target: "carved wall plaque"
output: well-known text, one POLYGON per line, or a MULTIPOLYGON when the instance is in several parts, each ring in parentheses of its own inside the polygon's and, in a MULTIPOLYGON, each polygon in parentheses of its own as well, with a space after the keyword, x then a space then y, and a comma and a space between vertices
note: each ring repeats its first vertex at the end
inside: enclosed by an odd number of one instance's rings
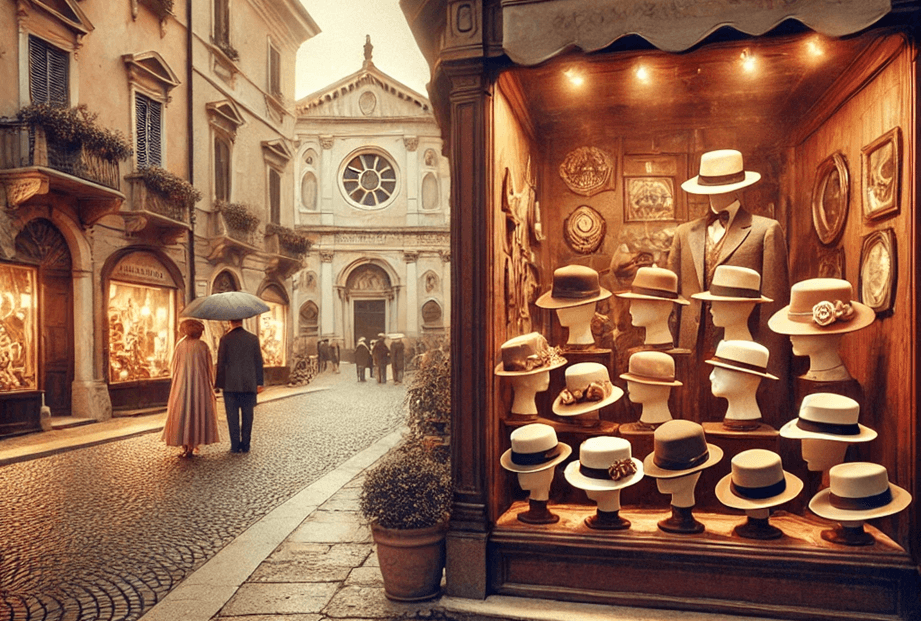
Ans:
POLYGON ((565 242, 576 252, 582 254, 591 254, 599 248, 604 238, 606 230, 606 223, 602 215, 588 205, 581 205, 566 218, 563 228, 565 242))
POLYGON ((573 192, 581 195, 590 196, 607 189, 613 189, 614 167, 614 161, 612 157, 600 149, 593 147, 580 147, 568 153, 560 167, 560 176, 569 189, 573 192))

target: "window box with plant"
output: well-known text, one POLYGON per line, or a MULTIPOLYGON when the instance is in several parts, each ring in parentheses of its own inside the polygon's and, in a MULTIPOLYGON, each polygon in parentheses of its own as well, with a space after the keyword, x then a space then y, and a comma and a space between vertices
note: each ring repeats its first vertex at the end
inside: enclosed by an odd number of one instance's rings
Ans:
POLYGON ((245 204, 219 200, 214 203, 215 209, 222 217, 225 227, 227 236, 253 245, 254 235, 261 223, 260 218, 254 213, 253 209, 245 204))
POLYGON ((158 214, 179 222, 188 223, 191 210, 196 202, 201 201, 202 194, 187 181, 160 167, 150 166, 138 170, 126 178, 136 185, 141 184, 146 191, 135 195, 136 208, 158 214))
POLYGON ((272 223, 267 223, 265 229, 266 237, 275 236, 278 244, 278 250, 280 254, 285 254, 291 257, 299 259, 305 255, 309 250, 311 246, 310 240, 303 234, 291 228, 272 223))

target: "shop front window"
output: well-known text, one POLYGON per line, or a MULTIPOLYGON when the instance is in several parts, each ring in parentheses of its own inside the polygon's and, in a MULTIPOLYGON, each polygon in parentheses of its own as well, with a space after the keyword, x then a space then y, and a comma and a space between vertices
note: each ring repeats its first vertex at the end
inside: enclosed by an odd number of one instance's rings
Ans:
POLYGON ((0 392, 36 390, 37 386, 36 286, 36 270, 28 267, 0 264, 0 392))
POLYGON ((109 291, 108 319, 109 323, 109 377, 111 383, 125 382, 169 377, 171 357, 174 345, 175 291, 170 289, 111 281, 109 291))
POLYGON ((287 328, 286 324, 287 306, 282 304, 264 300, 269 307, 269 311, 261 315, 259 321, 259 335, 265 367, 281 367, 286 366, 286 340, 287 328))

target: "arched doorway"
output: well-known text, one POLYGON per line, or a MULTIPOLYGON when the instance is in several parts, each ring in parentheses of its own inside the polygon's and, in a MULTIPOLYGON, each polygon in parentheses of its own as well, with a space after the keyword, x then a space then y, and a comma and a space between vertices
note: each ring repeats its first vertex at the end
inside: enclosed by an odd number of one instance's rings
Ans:
POLYGON ((352 326, 352 347, 362 336, 369 340, 376 338, 378 334, 386 332, 389 324, 389 301, 393 300, 394 294, 390 278, 384 269, 374 264, 368 263, 355 268, 349 275, 346 284, 346 299, 351 308, 352 326))

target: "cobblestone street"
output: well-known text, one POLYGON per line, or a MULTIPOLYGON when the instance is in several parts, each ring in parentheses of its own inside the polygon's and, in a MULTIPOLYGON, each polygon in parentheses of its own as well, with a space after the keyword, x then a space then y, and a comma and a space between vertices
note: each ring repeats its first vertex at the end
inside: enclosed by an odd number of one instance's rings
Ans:
POLYGON ((0 468, 0 619, 73 621, 136 620, 190 573, 274 507, 402 423, 403 386, 356 383, 353 365, 343 365, 342 375, 323 374, 311 386, 330 388, 257 405, 250 454, 230 454, 221 404, 219 413, 223 442, 202 448, 201 455, 193 459, 179 459, 177 447, 165 447, 156 432, 0 468))

